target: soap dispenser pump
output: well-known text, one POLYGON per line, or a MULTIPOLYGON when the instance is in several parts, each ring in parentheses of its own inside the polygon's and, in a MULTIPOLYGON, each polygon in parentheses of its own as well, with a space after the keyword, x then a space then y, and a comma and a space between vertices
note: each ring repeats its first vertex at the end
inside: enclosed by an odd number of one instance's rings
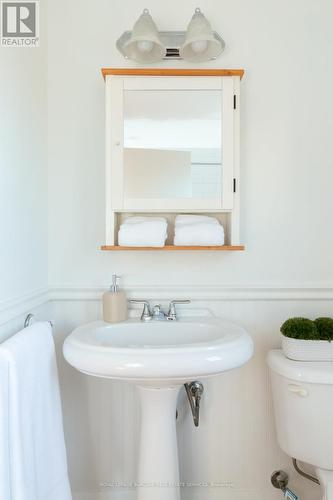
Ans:
POLYGON ((127 299, 125 293, 121 290, 118 289, 118 280, 121 278, 115 274, 113 274, 112 279, 112 284, 110 290, 106 291, 103 295, 103 318, 105 322, 111 323, 115 323, 119 322, 124 321, 128 318, 127 303, 127 299))

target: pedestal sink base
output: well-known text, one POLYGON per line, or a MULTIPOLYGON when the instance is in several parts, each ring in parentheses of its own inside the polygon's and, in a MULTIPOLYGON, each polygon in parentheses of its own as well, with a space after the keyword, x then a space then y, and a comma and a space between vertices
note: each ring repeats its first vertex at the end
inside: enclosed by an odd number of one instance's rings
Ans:
POLYGON ((138 485, 137 500, 180 500, 179 475, 176 428, 176 408, 178 395, 181 385, 157 388, 156 387, 136 386, 139 392, 141 411, 140 444, 137 481, 138 485))
POLYGON ((179 391, 183 384, 193 380, 200 380, 239 367, 249 360, 253 352, 252 340, 242 327, 227 322, 220 318, 202 316, 181 318, 177 321, 141 321, 137 318, 113 324, 98 321, 80 326, 66 338, 63 350, 66 360, 73 366, 84 373, 99 377, 124 380, 138 386, 141 404, 141 432, 139 458, 138 463, 136 500, 180 500, 180 493, 176 428, 176 404, 179 391))

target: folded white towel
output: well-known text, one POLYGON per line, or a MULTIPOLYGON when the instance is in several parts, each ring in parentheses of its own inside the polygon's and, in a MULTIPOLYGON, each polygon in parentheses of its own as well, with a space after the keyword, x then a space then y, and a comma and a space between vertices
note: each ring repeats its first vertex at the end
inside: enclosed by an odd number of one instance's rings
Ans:
POLYGON ((130 224, 137 224, 148 223, 150 224, 154 222, 158 223, 162 223, 163 225, 167 224, 167 222, 165 218, 161 217, 157 217, 137 216, 133 216, 128 218, 123 222, 122 226, 130 224))
POLYGON ((176 219, 175 220, 175 226, 179 226, 185 224, 206 223, 211 223, 216 225, 220 225, 217 219, 213 217, 209 216, 199 215, 190 215, 184 214, 186 215, 177 215, 176 219))
POLYGON ((164 246, 167 238, 167 223, 166 219, 158 217, 142 217, 132 217, 126 220, 120 227, 118 234, 118 244, 121 246, 148 246, 159 247, 164 246))
POLYGON ((72 500, 67 471, 67 463, 64 439, 60 398, 54 344, 50 324, 42 322, 26 328, 0 345, 0 450, 0 498, 5 500, 72 500))
POLYGON ((224 228, 218 221, 216 218, 204 216, 181 215, 176 217, 175 226, 174 246, 220 246, 224 245, 224 228))

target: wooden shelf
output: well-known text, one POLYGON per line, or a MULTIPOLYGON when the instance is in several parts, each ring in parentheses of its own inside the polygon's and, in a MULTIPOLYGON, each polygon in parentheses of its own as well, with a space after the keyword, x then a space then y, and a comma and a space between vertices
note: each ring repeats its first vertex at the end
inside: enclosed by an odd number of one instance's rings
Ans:
POLYGON ((182 69, 160 68, 102 68, 101 70, 104 80, 107 75, 113 75, 156 76, 223 76, 239 76, 241 80, 244 74, 244 69, 182 69))
POLYGON ((245 246, 243 245, 234 246, 230 245, 216 246, 181 246, 167 245, 163 247, 144 247, 122 246, 117 245, 113 246, 103 245, 105 246, 101 246, 101 250, 106 251, 194 251, 192 250, 198 251, 202 250, 209 251, 241 251, 245 250, 245 246))

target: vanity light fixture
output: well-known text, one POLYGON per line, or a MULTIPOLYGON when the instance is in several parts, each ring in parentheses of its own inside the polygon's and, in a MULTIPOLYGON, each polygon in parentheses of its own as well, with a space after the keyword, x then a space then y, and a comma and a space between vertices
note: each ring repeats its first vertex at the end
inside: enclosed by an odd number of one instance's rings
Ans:
POLYGON ((202 62, 217 58, 221 54, 225 47, 225 42, 221 39, 219 39, 215 36, 210 23, 201 11, 200 8, 196 8, 193 16, 188 26, 184 43, 180 50, 180 57, 185 60, 192 62, 202 62))
POLYGON ((144 9, 144 11, 136 22, 130 37, 122 47, 126 57, 134 60, 140 63, 152 63, 160 61, 166 55, 166 49, 160 39, 157 27, 150 14, 148 9, 144 9))
POLYGON ((117 48, 123 54, 125 58, 130 59, 142 64, 147 64, 157 62, 163 59, 182 59, 192 62, 203 62, 215 59, 222 53, 225 47, 225 43, 218 33, 213 31, 210 23, 198 7, 197 8, 188 26, 187 31, 158 31, 156 25, 147 9, 145 9, 135 24, 132 31, 125 31, 117 41, 117 48))

